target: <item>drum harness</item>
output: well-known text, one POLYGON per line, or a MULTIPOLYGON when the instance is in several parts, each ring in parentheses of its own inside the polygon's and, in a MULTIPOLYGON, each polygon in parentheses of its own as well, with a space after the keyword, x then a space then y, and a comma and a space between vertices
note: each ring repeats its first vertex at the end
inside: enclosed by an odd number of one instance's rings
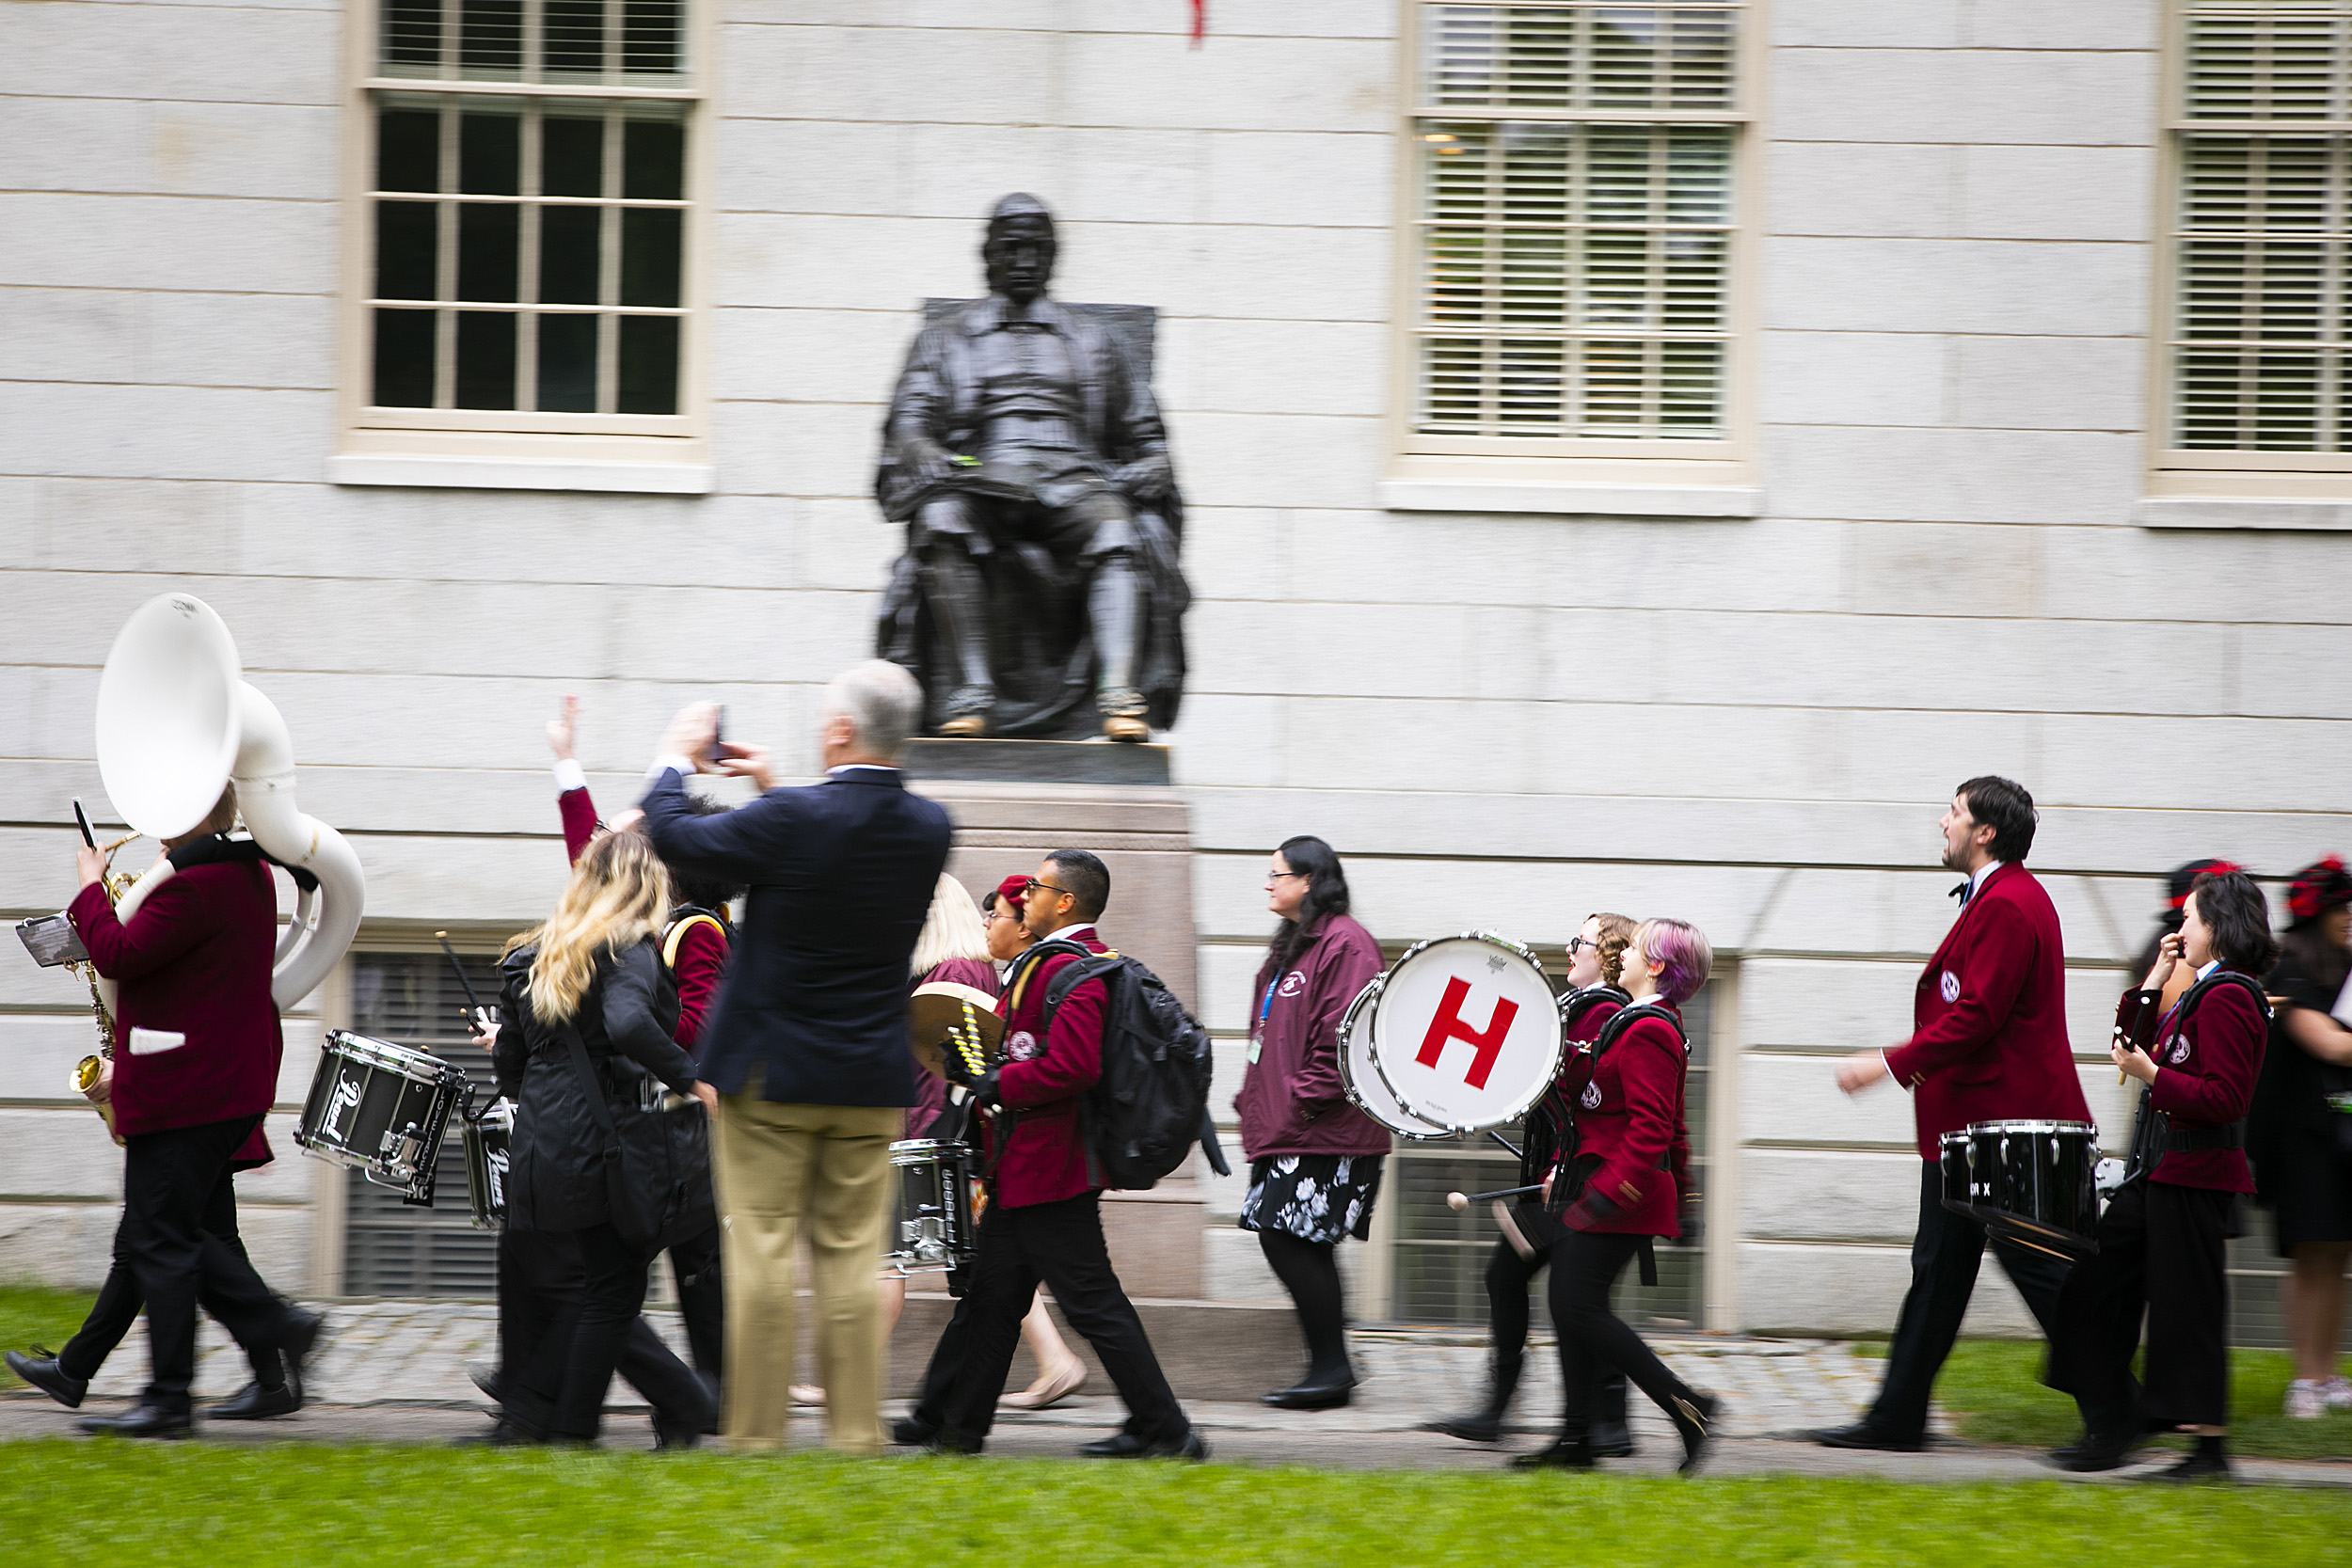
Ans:
MULTIPOLYGON (((2244 1148, 2247 1122, 2244 1117, 2223 1127, 2185 1129, 2172 1127, 2170 1115, 2153 1109, 2153 1085, 2141 1085, 2133 1145, 2123 1181, 2147 1179, 2164 1153, 2244 1148)), ((2243 989, 2252 996, 2259 1015, 2267 1022, 2272 1010, 2259 982, 2242 973, 2218 968, 2192 987, 2155 1027, 2156 1043, 2163 1038, 2166 1023, 2183 1027, 2196 1007, 2216 987, 2230 985, 2243 989)), ((2139 1022, 2145 1018, 2156 993, 2142 990, 2131 1031, 2135 1046, 2139 1022)))
MULTIPOLYGON (((1664 1006, 1645 1002, 1624 1006, 1608 1020, 1591 1051, 1597 1071, 1599 1059, 1632 1024, 1647 1018, 1665 1021, 1688 1059, 1689 1040, 1677 1013, 1664 1006)), ((1597 1163, 1584 1165, 1577 1148, 1581 1141, 1572 1112, 1563 1127, 1559 1168, 1562 1179, 1573 1178, 1572 1187, 1566 1180, 1555 1180, 1549 1209, 1555 1215, 1576 1201, 1597 1163)), ((1641 1284, 1654 1288, 1659 1282, 1652 1236, 1640 1238, 1639 1263, 1641 1284)), ((1671 1147, 1654 1161, 1656 1170, 1672 1173, 1671 1147)))

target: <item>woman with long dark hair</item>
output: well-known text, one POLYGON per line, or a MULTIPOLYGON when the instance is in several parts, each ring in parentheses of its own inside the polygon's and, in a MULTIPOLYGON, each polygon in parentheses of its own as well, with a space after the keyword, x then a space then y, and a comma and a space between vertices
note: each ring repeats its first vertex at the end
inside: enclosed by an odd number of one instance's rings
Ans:
POLYGON ((2329 856, 2296 873, 2287 893, 2290 926, 2280 938, 2282 955, 2265 986, 2279 1000, 2249 1121, 2249 1139, 2260 1201, 2276 1210, 2279 1253, 2292 1263, 2281 1282, 2282 1307, 2297 1367, 2283 1402, 2287 1417, 2308 1420, 2352 1406, 2352 1384, 2337 1372, 2345 1314, 2345 1269, 2352 1257, 2352 1032, 2335 1016, 2352 966, 2352 872, 2339 857, 2329 856))
POLYGON ((1346 1100, 1339 1065, 1338 1025, 1349 1003, 1383 967, 1377 942, 1351 915, 1348 885, 1337 853, 1319 837, 1287 839, 1271 857, 1266 882, 1269 910, 1280 919, 1252 989, 1250 1046, 1236 1102, 1243 1143, 1252 1169, 1238 1225, 1258 1234, 1263 1255, 1295 1302, 1311 1363, 1301 1382, 1263 1396, 1276 1408, 1322 1409, 1346 1405, 1357 1379, 1345 1347, 1343 1297, 1334 1252, 1342 1237, 1367 1238, 1390 1138, 1387 1131, 1346 1100))

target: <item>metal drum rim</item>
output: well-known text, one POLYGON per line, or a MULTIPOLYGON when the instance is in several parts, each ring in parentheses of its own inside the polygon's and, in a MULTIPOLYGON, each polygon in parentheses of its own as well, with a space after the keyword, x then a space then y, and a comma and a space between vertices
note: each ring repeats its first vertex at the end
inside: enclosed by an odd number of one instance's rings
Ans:
POLYGON ((1980 1134, 2017 1134, 2074 1132, 2085 1132, 2096 1136, 2098 1130, 2094 1123, 2041 1119, 2018 1119, 1970 1123, 1964 1131, 1971 1136, 1980 1134))
MULTIPOLYGON (((1376 1074, 1401 1108, 1426 1123, 1447 1129, 1445 1136, 1464 1136, 1508 1124, 1525 1116, 1556 1083, 1565 1047, 1565 1028, 1557 1005, 1541 1012, 1553 1034, 1551 1067, 1526 1100, 1500 1118, 1465 1124, 1448 1121, 1421 1111, 1402 1093, 1381 1066, 1376 1035, 1367 1053, 1376 1074)), ((1383 981, 1395 975, 1413 958, 1427 948, 1449 942, 1469 940, 1502 948, 1524 959, 1549 989, 1541 960, 1530 949, 1495 931, 1477 929, 1426 939, 1408 947, 1382 975, 1383 981)), ((1380 1012, 1376 1001, 1369 1022, 1376 1028, 1380 1012)))
POLYGON ((329 1030, 322 1041, 322 1062, 328 1054, 389 1071, 427 1086, 437 1087, 451 1081, 451 1075, 463 1072, 453 1064, 425 1052, 375 1037, 363 1036, 348 1030, 329 1030), (338 1041, 356 1042, 368 1049, 356 1051, 336 1045, 338 1041), (436 1071, 427 1076, 419 1070, 420 1064, 430 1064, 436 1071))
POLYGON ((1387 971, 1375 975, 1359 990, 1343 1012, 1336 1037, 1338 1069, 1345 1099, 1392 1135, 1413 1141, 1440 1141, 1456 1135, 1424 1120, 1427 1131, 1406 1130, 1386 1120, 1379 1110, 1369 1103, 1359 1088, 1349 1057, 1348 1041, 1360 1013, 1385 987, 1387 971))

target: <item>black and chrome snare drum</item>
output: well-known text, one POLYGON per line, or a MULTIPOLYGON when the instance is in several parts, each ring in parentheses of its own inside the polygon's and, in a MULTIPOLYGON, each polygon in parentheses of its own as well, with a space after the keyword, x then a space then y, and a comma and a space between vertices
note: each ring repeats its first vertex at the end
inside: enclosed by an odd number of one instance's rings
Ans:
POLYGON ((1975 1201, 1971 1189, 1971 1136, 1965 1130, 1944 1132, 1939 1140, 1942 1205, 1947 1210, 1974 1218, 1976 1214, 1975 1201))
POLYGON ((2074 1259, 2095 1254, 2098 1212, 2095 1173, 2099 1158, 2097 1127, 2090 1123, 2048 1120, 2010 1120, 1974 1123, 1968 1128, 1970 1181, 1975 1215, 1994 1235, 2054 1256, 2074 1259))
POLYGON ((494 1101, 479 1117, 462 1117, 461 1135, 472 1222, 476 1228, 501 1232, 505 1227, 507 1206, 505 1190, 515 1117, 513 1103, 501 1098, 494 1101))
POLYGON ((889 1150, 899 1196, 893 1247, 883 1260, 900 1274, 960 1269, 969 1263, 977 1253, 977 1231, 972 1191, 975 1156, 970 1147, 961 1142, 924 1139, 894 1142, 889 1150))
POLYGON ((466 1094, 469 1079, 462 1069, 431 1054, 391 1042, 338 1030, 326 1036, 313 1083, 294 1133, 296 1144, 311 1156, 358 1170, 371 1182, 403 1191, 408 1202, 431 1205, 437 1159, 449 1118, 466 1094))

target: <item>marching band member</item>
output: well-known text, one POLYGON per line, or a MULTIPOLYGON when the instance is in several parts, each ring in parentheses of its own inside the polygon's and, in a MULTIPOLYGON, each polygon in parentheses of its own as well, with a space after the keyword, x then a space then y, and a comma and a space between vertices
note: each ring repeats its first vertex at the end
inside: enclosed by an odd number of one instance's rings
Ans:
MULTIPOLYGON (((1569 1134, 1571 1109, 1591 1076, 1593 1059, 1589 1048, 1628 998, 1618 985, 1623 956, 1637 928, 1632 918, 1600 911, 1590 915, 1568 945, 1567 987, 1561 1005, 1566 1045, 1557 1084, 1526 1117, 1519 1182, 1532 1187, 1549 1177, 1569 1134)), ((1532 1193, 1516 1202, 1511 1220, 1532 1250, 1523 1254, 1508 1236, 1499 1237, 1486 1273, 1492 1347, 1491 1379, 1486 1399, 1478 1410, 1432 1421, 1426 1428, 1470 1442, 1496 1442, 1522 1371, 1529 1320, 1528 1298, 1532 1279, 1547 1266, 1563 1227, 1532 1193)), ((1618 1457, 1633 1451, 1627 1418, 1624 1374, 1610 1367, 1600 1373, 1599 1403, 1591 1419, 1590 1439, 1596 1457, 1618 1457)))
MULTIPOLYGON (((1056 972, 1079 958, 1066 950, 1016 961, 1000 1010, 1007 1021, 1007 1061, 968 1084, 980 1109, 998 1112, 1002 1141, 966 1299, 970 1317, 934 1433, 917 1434, 940 1450, 977 1452, 992 1426, 1022 1322, 1041 1282, 1050 1287, 1068 1322, 1089 1341, 1130 1412, 1121 1431, 1078 1449, 1089 1458, 1207 1457, 1209 1448, 1176 1400, 1139 1320, 1110 1264, 1079 1111, 1084 1093, 1099 1079, 1106 988, 1097 979, 1076 986, 1045 1023, 1045 998, 1056 972)), ((1056 850, 1023 885, 1025 924, 1041 942, 1074 943, 1092 954, 1107 953, 1094 927, 1110 894, 1109 872, 1099 858, 1084 850, 1056 850)), ((951 1079, 964 1069, 950 1053, 951 1079)))
POLYGON ((1679 920, 1651 919, 1640 925, 1622 956, 1621 976, 1628 1000, 1604 1027, 1592 1051, 1589 1075, 1576 1099, 1576 1149, 1545 1180, 1545 1196, 1565 1232, 1552 1246, 1549 1296, 1562 1357, 1566 1413, 1561 1435, 1549 1448, 1513 1460, 1518 1467, 1591 1468, 1596 1456, 1590 1431, 1598 1364, 1615 1367, 1666 1413, 1684 1443, 1683 1472, 1696 1468, 1709 1437, 1719 1401, 1677 1378, 1610 1307, 1611 1292, 1628 1262, 1640 1256, 1648 1277, 1651 1239, 1679 1235, 1681 1190, 1674 1150, 1688 1144, 1684 1115, 1688 1049, 1678 1007, 1704 984, 1711 967, 1711 948, 1702 933, 1679 920))
POLYGON ((1294 1301, 1311 1361, 1305 1377, 1262 1399, 1276 1408, 1314 1410, 1346 1405, 1358 1380, 1347 1353, 1342 1285, 1335 1254, 1342 1237, 1368 1238, 1390 1138, 1389 1132, 1346 1100, 1338 1059, 1338 1023, 1355 997, 1384 967, 1376 941, 1351 914, 1348 886, 1340 859, 1324 840, 1301 835, 1286 840, 1273 855, 1266 881, 1269 910, 1281 919, 1252 988, 1253 1030, 1235 1105, 1251 1175, 1237 1224, 1258 1234, 1263 1256, 1294 1301))
MULTIPOLYGON (((656 923, 669 903, 668 880, 649 841, 636 832, 601 834, 584 849, 550 920, 512 942, 494 1057, 501 1083, 516 1085, 517 1111, 507 1186, 510 1227, 576 1234, 584 1277, 578 1316, 566 1345, 559 1395, 548 1411, 523 1406, 524 1382, 501 1389, 507 1422, 532 1435, 593 1443, 616 1360, 641 1312, 653 1253, 626 1238, 615 1226, 601 1157, 607 1138, 589 1095, 617 1096, 615 1058, 628 1058, 681 1095, 691 1094, 709 1109, 717 1096, 675 1040, 675 998, 660 982, 656 923), (595 1082, 581 1082, 582 1053, 595 1082)), ((692 1446, 711 1416, 709 1393, 693 1372, 663 1349, 654 1368, 657 1434, 666 1444, 692 1446)))
MULTIPOLYGON (((1959 1333, 1988 1240, 1983 1225, 1942 1206, 1939 1138, 1976 1121, 2041 1118, 2090 1122, 2091 1118, 2068 1042, 2062 931, 2050 896, 2024 864, 2039 821, 2030 795, 2019 784, 1995 775, 1963 782, 1942 818, 1944 867, 1964 874, 1960 914, 1920 977, 1915 995, 1915 1034, 1899 1047, 1851 1056, 1837 1068, 1838 1087, 1851 1096, 1890 1076, 1912 1093, 1923 1168, 1910 1285, 1899 1312, 1881 1393, 1869 1413, 1858 1423, 1815 1432, 1814 1440, 1827 1447, 1912 1451, 1923 1447, 1932 1385, 1959 1333)), ((2067 1268, 2065 1259, 1995 1237, 1993 1251, 2047 1334, 2067 1268)))
POLYGON ((276 1349, 285 1372, 278 1408, 242 1408, 233 1415, 278 1414, 298 1406, 302 1363, 317 1340, 323 1320, 276 1298, 222 1230, 234 1234, 232 1174, 273 1101, 282 1047, 279 1021, 271 994, 278 908, 269 870, 255 858, 221 856, 216 839, 235 825, 233 784, 202 824, 164 846, 181 868, 150 895, 126 925, 118 921, 103 885, 104 857, 86 846, 75 852, 81 887, 68 912, 96 969, 120 986, 115 1022, 123 1048, 116 1057, 112 1092, 117 1132, 125 1139, 124 1210, 115 1244, 147 1308, 152 1377, 138 1404, 122 1416, 84 1418, 84 1429, 130 1436, 178 1437, 189 1434, 199 1294, 243 1347, 276 1349))
POLYGON ((2051 1458, 2071 1471, 2106 1471, 2124 1465, 2150 1425, 2194 1433, 2196 1450, 2162 1479, 2183 1481, 2225 1477, 2228 1385, 2226 1244, 2238 1196, 2254 1191, 2244 1146, 2244 1123, 2264 1054, 2269 1010, 2259 981, 2279 955, 2263 891, 2246 872, 2232 870, 2197 876, 2178 932, 2167 935, 2141 989, 2123 993, 2111 1054, 2122 1072, 2144 1085, 2127 1178, 2098 1220, 2098 1252, 2074 1264, 2060 1292, 2045 1383, 2075 1397, 2085 1423, 2082 1438, 2051 1458), (2196 981, 2169 1010, 2159 1001, 2184 958, 2196 981), (2148 1338, 2144 1381, 2136 1384, 2129 1368, 2145 1313, 2148 1338))

